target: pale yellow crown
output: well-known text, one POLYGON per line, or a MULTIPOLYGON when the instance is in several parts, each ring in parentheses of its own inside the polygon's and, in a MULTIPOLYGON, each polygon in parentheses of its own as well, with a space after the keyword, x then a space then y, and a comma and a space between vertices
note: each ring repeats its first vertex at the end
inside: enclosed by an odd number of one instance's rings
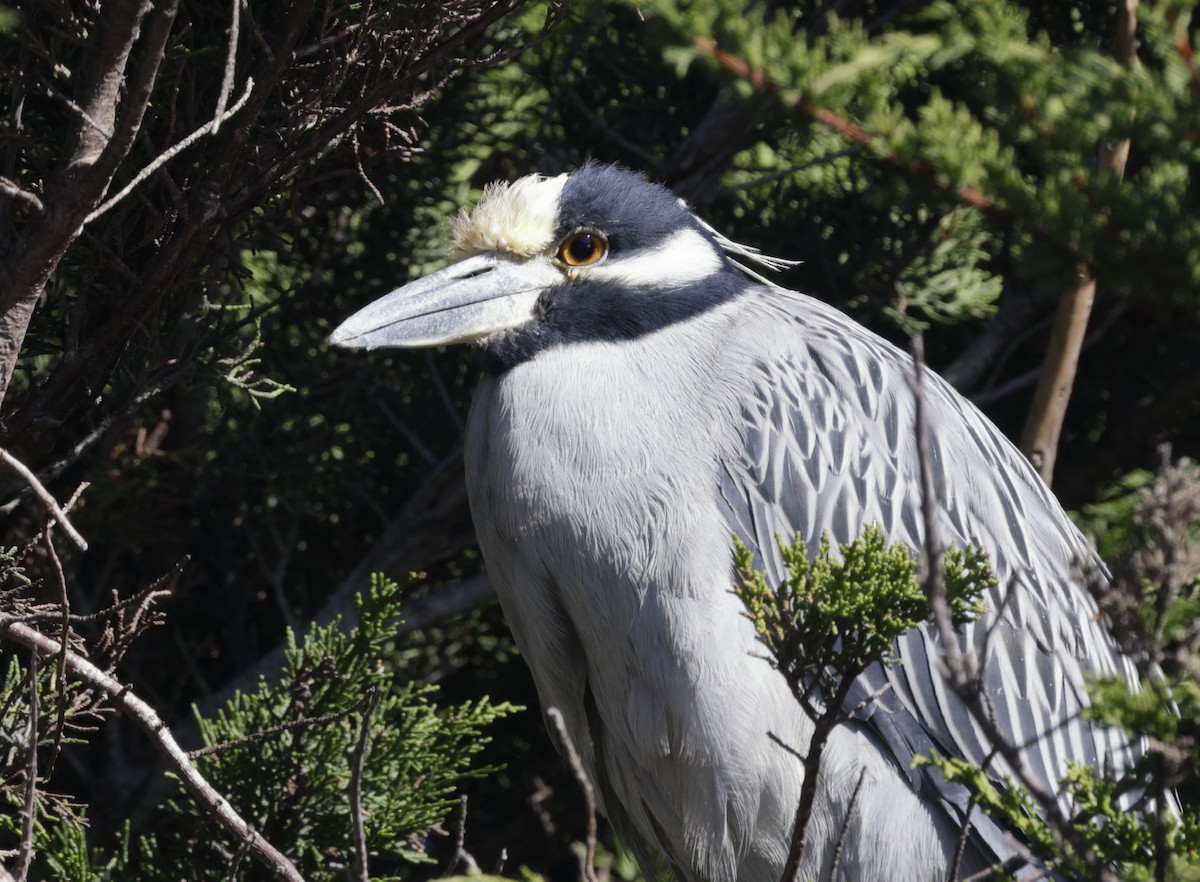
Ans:
POLYGON ((499 182, 488 185, 474 210, 462 209, 451 222, 448 252, 453 259, 459 260, 484 252, 503 251, 519 257, 529 257, 550 247, 554 242, 560 195, 567 178, 565 174, 550 178, 537 175, 526 176, 511 183, 499 182))

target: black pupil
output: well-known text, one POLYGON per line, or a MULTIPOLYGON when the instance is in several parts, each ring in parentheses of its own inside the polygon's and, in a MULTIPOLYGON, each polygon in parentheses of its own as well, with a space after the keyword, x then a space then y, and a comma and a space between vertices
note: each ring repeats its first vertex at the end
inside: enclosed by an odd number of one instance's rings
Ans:
POLYGON ((578 263, 584 263, 592 260, 598 247, 595 238, 589 234, 579 234, 568 243, 567 250, 572 260, 578 263))

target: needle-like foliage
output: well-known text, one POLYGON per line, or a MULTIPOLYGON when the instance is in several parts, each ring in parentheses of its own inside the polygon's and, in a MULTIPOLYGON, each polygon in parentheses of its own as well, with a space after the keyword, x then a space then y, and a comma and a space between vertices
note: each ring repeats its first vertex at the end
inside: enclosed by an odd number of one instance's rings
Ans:
MULTIPOLYGON (((755 569, 753 555, 739 539, 734 547, 738 583, 736 589, 774 661, 810 714, 818 713, 812 702, 816 695, 833 695, 874 662, 893 662, 892 647, 896 639, 930 617, 929 601, 918 575, 917 561, 910 549, 900 544, 889 545, 885 534, 877 526, 868 526, 860 537, 834 551, 827 536, 823 535, 816 555, 810 560, 805 542, 799 536, 791 545, 780 541, 780 549, 788 574, 784 584, 771 587, 764 572, 755 569)), ((945 555, 945 580, 947 597, 955 622, 966 622, 984 612, 982 594, 994 584, 985 554, 977 549, 950 548, 945 555)))

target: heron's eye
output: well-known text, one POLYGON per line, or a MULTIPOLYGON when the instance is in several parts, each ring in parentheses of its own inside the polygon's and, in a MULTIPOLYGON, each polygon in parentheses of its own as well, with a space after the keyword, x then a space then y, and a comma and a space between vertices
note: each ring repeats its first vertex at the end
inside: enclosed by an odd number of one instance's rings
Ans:
POLYGON ((608 246, 606 238, 600 233, 593 231, 582 231, 571 234, 559 246, 558 256, 561 261, 570 266, 580 267, 587 266, 597 263, 606 255, 608 246))

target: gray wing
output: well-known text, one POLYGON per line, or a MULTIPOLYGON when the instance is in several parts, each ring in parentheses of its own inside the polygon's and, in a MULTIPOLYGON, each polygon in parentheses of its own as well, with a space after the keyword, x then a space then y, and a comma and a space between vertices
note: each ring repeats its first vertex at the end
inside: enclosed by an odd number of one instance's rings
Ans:
MULTIPOLYGON (((801 535, 814 552, 824 530, 835 544, 850 542, 869 524, 881 525, 891 540, 916 549, 924 544, 910 357, 825 304, 794 293, 765 287, 750 291, 728 349, 740 363, 729 367, 740 403, 738 449, 728 452, 722 466, 722 505, 730 526, 756 553, 774 585, 785 576, 775 537, 801 535)), ((1102 566, 1023 456, 972 404, 938 377, 930 376, 926 386, 931 468, 937 501, 936 538, 942 545, 979 546, 988 552, 998 585, 987 599, 988 614, 960 631, 963 651, 973 651, 981 665, 982 681, 999 727, 1022 752, 1025 765, 1055 791, 1069 761, 1127 769, 1138 751, 1120 733, 1082 720, 1088 676, 1120 674, 1136 680, 1136 673, 1104 631, 1081 573, 1102 570, 1102 566)), ((912 757, 933 751, 986 764, 991 749, 961 702, 945 684, 936 667, 941 648, 932 627, 920 627, 898 641, 899 664, 871 667, 859 680, 846 706, 851 709, 877 694, 856 712, 879 736, 915 787, 963 820, 967 797, 931 770, 911 770, 912 757)), ((972 817, 988 850, 1001 860, 1012 853, 1002 833, 984 819, 972 817)), ((994 760, 988 768, 997 776, 1006 770, 994 760)))

